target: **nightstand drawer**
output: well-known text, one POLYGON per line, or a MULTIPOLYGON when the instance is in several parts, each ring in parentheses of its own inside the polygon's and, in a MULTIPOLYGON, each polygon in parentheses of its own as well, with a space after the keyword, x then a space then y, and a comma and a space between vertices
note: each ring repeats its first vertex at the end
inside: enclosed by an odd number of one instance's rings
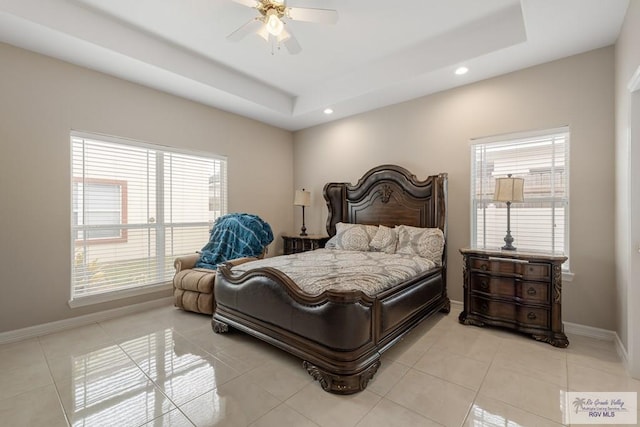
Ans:
POLYGON ((530 263, 521 265, 522 271, 521 273, 524 279, 528 279, 533 280, 537 279, 540 280, 549 280, 551 272, 551 267, 549 264, 530 263))
POLYGON ((516 322, 521 325, 548 328, 550 324, 549 321, 549 311, 542 308, 536 308, 524 306, 476 297, 472 297, 470 303, 470 313, 479 315, 494 320, 499 320, 511 323, 516 322))
POLYGON ((506 277, 498 277, 475 273, 472 273, 470 279, 471 292, 480 292, 508 297, 516 297, 516 284, 514 278, 506 277))
POLYGON ((492 273, 515 275, 521 276, 526 279, 539 279, 541 280, 550 278, 550 268, 549 264, 537 263, 533 263, 516 259, 504 258, 482 258, 470 257, 470 269, 478 271, 492 273))
POLYGON ((533 325, 542 327, 547 328, 550 326, 549 318, 549 314, 548 310, 538 308, 524 307, 519 307, 518 311, 518 315, 517 320, 522 324, 533 325))
POLYGON ((545 303, 549 301, 549 283, 529 282, 520 282, 517 291, 517 297, 526 302, 545 303))
POLYGON ((477 314, 495 319, 511 321, 516 318, 516 305, 477 297, 472 297, 470 300, 470 313, 477 314))
POLYGON ((471 292, 481 292, 493 295, 512 298, 517 298, 525 302, 546 303, 548 300, 548 283, 532 282, 524 282, 514 278, 508 277, 493 276, 476 273, 472 273, 470 279, 471 292))

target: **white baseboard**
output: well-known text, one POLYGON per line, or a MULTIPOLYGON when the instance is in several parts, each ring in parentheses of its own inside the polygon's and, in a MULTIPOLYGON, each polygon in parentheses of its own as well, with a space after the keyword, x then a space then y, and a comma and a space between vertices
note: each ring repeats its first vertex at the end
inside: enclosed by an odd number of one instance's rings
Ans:
POLYGON ((592 338, 613 342, 614 346, 623 366, 628 373, 631 374, 630 370, 630 366, 628 353, 617 332, 568 322, 563 322, 565 332, 592 338))
POLYGON ((457 308, 463 309, 464 305, 463 302, 454 300, 450 300, 451 305, 453 306, 457 306, 457 308))
POLYGON ((573 323, 569 322, 563 322, 565 332, 573 334, 606 341, 615 341, 617 336, 616 332, 614 331, 573 323))
POLYGON ((78 327, 123 316, 161 307, 169 306, 173 304, 173 297, 163 298, 119 308, 107 310, 43 324, 6 332, 0 333, 0 345, 23 340, 78 327))
POLYGON ((621 359, 621 361, 626 371, 629 372, 629 362, 628 353, 621 340, 617 332, 583 325, 567 322, 563 322, 565 332, 592 338, 613 342, 617 353, 621 359))
POLYGON ((615 339, 614 343, 616 348, 617 353, 620 357, 625 368, 627 372, 630 372, 629 358, 627 350, 623 344, 617 333, 615 335, 615 339))

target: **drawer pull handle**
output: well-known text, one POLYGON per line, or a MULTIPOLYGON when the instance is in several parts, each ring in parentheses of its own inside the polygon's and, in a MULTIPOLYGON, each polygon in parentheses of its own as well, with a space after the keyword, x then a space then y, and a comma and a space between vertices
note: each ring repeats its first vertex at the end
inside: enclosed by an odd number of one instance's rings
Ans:
POLYGON ((482 312, 483 310, 484 312, 488 311, 488 307, 489 308, 487 303, 485 302, 483 302, 480 307, 482 312))
POLYGON ((537 317, 535 313, 531 312, 529 312, 527 316, 528 319, 531 320, 535 320, 537 317))
POLYGON ((484 280, 480 282, 480 287, 484 290, 488 289, 489 285, 487 281, 485 280, 484 280))
POLYGON ((532 287, 531 287, 527 290, 527 294, 530 295, 535 295, 537 293, 535 289, 532 287))
POLYGON ((482 263, 480 267, 483 271, 487 271, 488 269, 488 265, 484 263, 483 264, 482 263))

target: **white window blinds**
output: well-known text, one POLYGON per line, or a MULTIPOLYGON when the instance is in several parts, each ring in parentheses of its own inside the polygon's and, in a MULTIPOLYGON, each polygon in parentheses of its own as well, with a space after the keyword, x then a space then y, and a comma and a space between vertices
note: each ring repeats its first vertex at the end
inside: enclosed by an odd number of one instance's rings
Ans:
POLYGON ((210 157, 174 151, 167 148, 110 137, 73 132, 71 136, 72 158, 72 198, 71 221, 72 257, 71 300, 162 284, 170 281, 174 273, 173 262, 175 257, 194 252, 204 246, 208 240, 210 228, 215 219, 227 212, 226 159, 218 157, 210 157))
POLYGON ((501 138, 489 138, 471 141, 471 190, 472 246, 480 248, 499 248, 504 245, 507 223, 506 203, 493 201, 496 178, 505 177, 509 174, 524 179, 524 202, 511 204, 511 233, 515 240, 513 245, 520 250, 541 251, 557 253, 568 255, 569 205, 569 146, 570 138, 569 129, 565 127, 541 132, 508 136, 501 138))

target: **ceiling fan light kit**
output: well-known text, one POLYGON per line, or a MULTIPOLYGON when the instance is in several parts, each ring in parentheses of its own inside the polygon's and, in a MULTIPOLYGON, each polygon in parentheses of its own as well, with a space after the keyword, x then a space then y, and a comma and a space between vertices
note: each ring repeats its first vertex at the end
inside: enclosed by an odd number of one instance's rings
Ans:
POLYGON ((277 37, 281 34, 284 28, 284 24, 279 18, 273 10, 271 10, 268 16, 266 24, 267 31, 272 35, 277 37))
POLYGON ((235 2, 256 9, 260 14, 227 36, 228 41, 240 41, 247 35, 253 33, 257 34, 271 44, 273 55, 277 44, 278 50, 283 43, 290 54, 296 54, 301 51, 301 47, 291 32, 285 29, 285 18, 292 21, 313 22, 331 24, 336 24, 338 17, 337 10, 323 9, 289 7, 283 2, 272 0, 232 0, 235 2))

